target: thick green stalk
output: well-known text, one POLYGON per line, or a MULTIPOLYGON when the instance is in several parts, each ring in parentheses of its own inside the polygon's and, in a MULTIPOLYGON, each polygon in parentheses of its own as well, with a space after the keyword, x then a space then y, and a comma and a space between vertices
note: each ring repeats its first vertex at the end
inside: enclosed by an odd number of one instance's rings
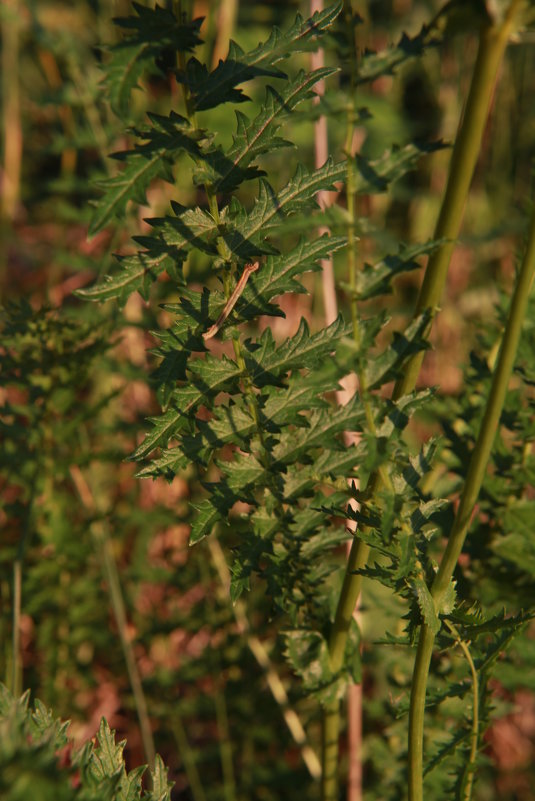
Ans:
MULTIPOLYGON (((443 558, 431 589, 436 608, 440 614, 442 602, 451 582, 454 570, 463 547, 472 515, 483 480, 498 426, 514 362, 535 271, 535 212, 532 217, 528 244, 511 303, 508 319, 483 419, 471 459, 465 485, 443 558)), ((409 723, 409 801, 423 801, 423 737, 426 685, 435 636, 427 625, 423 625, 417 651, 412 684, 409 723)))
MULTIPOLYGON (((483 134, 498 70, 521 0, 513 0, 503 22, 497 26, 485 26, 481 32, 478 53, 469 94, 453 152, 446 191, 443 200, 434 238, 448 240, 429 260, 414 315, 418 316, 428 308, 434 317, 444 288, 450 260, 460 228, 465 202, 479 153, 483 134)), ((329 648, 331 666, 334 672, 341 669, 352 615, 360 593, 362 580, 354 571, 365 566, 369 555, 369 546, 356 536, 351 547, 341 592, 330 637, 329 648)), ((335 702, 326 709, 324 717, 324 755, 323 801, 337 801, 338 743, 340 720, 339 704, 335 702)), ((424 354, 419 352, 408 361, 393 390, 393 400, 398 399, 414 390, 424 354)), ((373 498, 383 485, 380 475, 373 474, 366 489, 373 498)), ((423 626, 420 647, 424 647, 427 637, 423 626)), ((423 670, 423 663, 418 662, 418 670, 423 670)))
MULTIPOLYGON (((433 239, 443 239, 448 240, 430 256, 415 311, 415 317, 427 309, 434 315, 440 302, 450 261, 459 232, 467 196, 478 156, 499 67, 519 8, 524 0, 513 0, 503 22, 498 25, 488 25, 481 28, 478 52, 470 89, 463 118, 457 135, 450 166, 448 181, 433 239)), ((397 382, 393 396, 395 400, 412 391, 416 385, 424 354, 420 352, 409 359, 404 369, 402 378, 397 382)))

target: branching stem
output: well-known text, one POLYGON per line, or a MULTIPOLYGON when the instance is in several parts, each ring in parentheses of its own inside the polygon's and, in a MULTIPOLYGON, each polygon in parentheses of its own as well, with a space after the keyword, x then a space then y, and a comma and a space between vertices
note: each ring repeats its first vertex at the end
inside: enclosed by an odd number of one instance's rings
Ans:
MULTIPOLYGON (((446 549, 431 589, 437 612, 440 613, 443 600, 452 580, 453 573, 464 544, 473 512, 485 474, 499 423, 515 358, 535 271, 535 212, 531 221, 528 244, 512 298, 509 313, 496 368, 494 372, 488 400, 478 436, 471 458, 463 491, 449 537, 446 549)), ((423 801, 422 771, 423 767, 423 734, 426 688, 430 662, 435 638, 428 626, 422 625, 415 664, 411 692, 409 723, 409 801, 423 801)))
MULTIPOLYGON (((478 155, 498 70, 521 0, 513 0, 502 22, 484 27, 481 32, 479 49, 469 95, 452 156, 448 182, 435 232, 434 238, 448 240, 430 258, 413 317, 417 317, 425 310, 430 309, 433 317, 436 313, 444 287, 450 260, 460 228, 465 203, 478 155)), ((333 671, 341 670, 353 611, 360 593, 362 577, 354 572, 366 565, 371 548, 355 535, 348 561, 329 642, 330 661, 333 671)), ((413 680, 413 692, 416 684, 419 688, 421 707, 417 705, 412 709, 410 743, 410 772, 412 785, 409 789, 411 801, 422 801, 422 761, 423 711, 425 703, 425 687, 434 638, 427 626, 423 625, 421 632, 413 680)), ((327 708, 324 719, 324 772, 323 801, 337 801, 338 741, 340 720, 339 703, 334 703, 327 708)), ((397 400, 414 390, 424 354, 418 353, 409 359, 393 391, 393 399, 397 400)), ((370 478, 367 489, 369 497, 374 498, 384 485, 380 473, 375 473, 370 478)), ((460 551, 450 549, 447 565, 456 564, 460 551)), ((444 571, 438 571, 441 576, 439 586, 443 593, 444 571)), ((445 587, 449 586, 449 577, 445 582, 445 587)))

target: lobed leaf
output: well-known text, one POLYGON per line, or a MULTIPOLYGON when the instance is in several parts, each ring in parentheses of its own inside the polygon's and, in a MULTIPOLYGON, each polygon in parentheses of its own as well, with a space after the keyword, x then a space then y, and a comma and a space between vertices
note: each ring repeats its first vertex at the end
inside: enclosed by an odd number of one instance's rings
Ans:
POLYGON ((316 39, 330 27, 342 9, 342 3, 338 2, 315 14, 306 21, 298 14, 294 23, 289 30, 284 33, 274 26, 267 41, 258 45, 254 50, 245 53, 239 45, 231 41, 227 58, 220 62, 212 72, 208 72, 207 68, 194 59, 189 60, 185 74, 179 73, 178 80, 186 84, 193 96, 194 106, 197 111, 210 109, 228 101, 241 102, 248 99, 236 86, 257 76, 284 77, 284 73, 274 66, 295 52, 317 48, 316 39))

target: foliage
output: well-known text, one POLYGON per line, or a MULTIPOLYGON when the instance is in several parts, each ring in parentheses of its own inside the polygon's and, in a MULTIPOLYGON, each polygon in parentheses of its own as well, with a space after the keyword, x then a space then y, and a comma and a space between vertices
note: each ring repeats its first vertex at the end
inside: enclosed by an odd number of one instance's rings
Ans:
MULTIPOLYGON (((413 356, 430 351, 429 330, 436 309, 425 309, 407 320, 420 262, 447 244, 420 226, 396 239, 383 220, 431 161, 449 156, 429 125, 424 140, 410 122, 389 118, 375 87, 444 53, 444 37, 459 20, 451 3, 414 35, 403 34, 381 52, 364 51, 356 64, 353 37, 363 22, 337 2, 307 19, 299 15, 259 38, 244 33, 217 65, 205 63, 212 23, 181 12, 181 5, 136 4, 115 21, 120 34, 103 53, 105 108, 91 66, 89 88, 64 134, 52 136, 52 148, 74 147, 83 180, 63 160, 61 191, 75 202, 63 210, 89 229, 98 254, 100 280, 81 290, 60 311, 8 305, 2 320, 4 402, 1 425, 5 447, 0 463, 8 533, 2 553, 3 635, 6 642, 16 629, 16 598, 10 594, 12 562, 22 566, 23 612, 40 623, 32 647, 43 659, 24 653, 24 675, 64 717, 110 676, 121 690, 117 708, 134 734, 140 712, 125 642, 131 642, 154 732, 178 781, 176 792, 202 798, 293 798, 296 775, 303 799, 317 792, 305 769, 290 767, 309 747, 305 737, 281 731, 281 717, 295 704, 316 741, 318 704, 331 705, 353 681, 375 684, 365 708, 366 765, 372 797, 399 798, 405 794, 405 736, 413 653, 423 626, 437 636, 426 705, 426 797, 466 798, 474 767, 487 785, 493 769, 480 753, 486 728, 492 738, 494 688, 525 685, 534 656, 529 644, 534 567, 529 534, 533 519, 533 336, 528 325, 463 558, 439 607, 431 590, 485 408, 509 292, 501 292, 493 324, 478 320, 478 341, 454 395, 422 387, 391 400, 391 390, 413 356), (365 580, 363 629, 352 621, 340 671, 329 657, 352 526, 372 556, 354 572, 365 580), (328 326, 300 303, 331 256, 338 281, 340 315, 328 326), (322 113, 331 120, 332 154, 323 165, 312 167, 310 123, 322 113), (125 619, 121 624, 105 566, 109 558, 119 569, 125 619), (361 389, 340 405, 336 393, 355 374, 361 389), (125 364, 123 343, 135 335, 138 363, 125 364), (123 398, 142 386, 146 400, 129 412, 123 398), (309 70, 308 52, 325 49, 327 66, 309 70), (351 150, 354 125, 369 134, 359 155, 351 150), (289 700, 278 697, 272 672, 292 687, 289 700), (338 192, 337 205, 320 209, 317 193, 338 192), (230 564, 228 576, 213 548, 220 539, 230 564), (289 308, 303 315, 278 333, 289 308), (138 417, 150 415, 142 442, 138 417), (365 262, 357 272, 346 271, 352 259, 365 262), (327 81, 327 95, 316 97, 319 81, 327 81), (132 482, 132 461, 142 482, 132 482), (113 264, 106 253, 119 248, 113 264)), ((109 727, 102 722, 97 745, 73 752, 58 769, 58 754, 67 744, 65 729, 39 703, 30 711, 27 694, 17 701, 3 692, 6 764, 9 798, 20 798, 31 781, 43 787, 43 798, 96 798, 141 797, 141 770, 128 773, 109 727)), ((81 80, 72 43, 62 41, 57 63, 81 80)), ((170 792, 159 761, 154 789, 142 798, 167 797, 170 792)), ((96 260, 66 250, 61 256, 79 272, 96 260)), ((17 660, 15 639, 2 666, 9 677, 17 660)), ((53 47, 40 27, 36 47, 53 47)), ((60 91, 54 100, 62 115, 66 98, 60 91)))
POLYGON ((95 742, 87 743, 82 749, 74 750, 67 734, 68 724, 57 719, 38 699, 32 709, 29 705, 29 691, 16 700, 4 685, 0 685, 0 726, 1 732, 0 761, 1 769, 0 790, 5 801, 17 801, 30 795, 38 801, 52 799, 90 801, 133 801, 138 798, 147 801, 170 801, 171 788, 161 758, 157 757, 155 768, 151 773, 151 790, 143 791, 141 783, 144 767, 127 772, 123 757, 124 742, 115 743, 115 734, 103 718, 95 742))

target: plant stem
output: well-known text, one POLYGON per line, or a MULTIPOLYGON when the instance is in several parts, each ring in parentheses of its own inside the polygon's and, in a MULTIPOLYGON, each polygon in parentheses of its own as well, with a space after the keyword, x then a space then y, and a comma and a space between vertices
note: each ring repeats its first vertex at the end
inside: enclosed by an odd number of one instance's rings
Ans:
MULTIPOLYGON (((430 309, 432 316, 436 314, 446 280, 449 265, 459 232, 469 188, 480 151, 482 139, 499 67, 514 24, 515 15, 523 0, 513 0, 503 22, 498 25, 486 25, 481 29, 477 56, 466 106, 456 139, 451 161, 447 185, 433 239, 443 239, 448 240, 430 256, 414 313, 415 317, 430 309)), ((423 351, 411 357, 407 362, 401 378, 396 384, 393 397, 397 399, 414 390, 424 355, 423 351)))
MULTIPOLYGON (((535 212, 532 217, 527 248, 511 302, 508 319, 484 415, 476 443, 471 457, 465 484, 444 555, 432 586, 431 591, 438 614, 451 581, 455 567, 464 544, 471 518, 484 476, 497 430, 514 362, 535 271, 535 212)), ((423 734, 426 687, 435 634, 423 624, 417 651, 412 684, 409 722, 409 801, 422 801, 423 797, 423 734)))
MULTIPOLYGON (((290 706, 290 702, 284 686, 272 663, 264 644, 251 631, 244 604, 239 598, 231 607, 241 632, 246 638, 247 644, 258 664, 264 672, 266 682, 275 701, 280 707, 287 726, 296 744, 300 747, 303 760, 312 778, 316 780, 321 776, 321 766, 315 753, 307 740, 306 734, 300 719, 294 710, 290 706)), ((208 540, 208 545, 212 559, 225 593, 225 598, 229 598, 230 586, 230 572, 221 545, 214 533, 208 540)))
MULTIPOLYGON (((435 239, 446 238, 447 242, 438 249, 429 261, 414 313, 413 319, 428 308, 435 315, 444 288, 449 264, 459 231, 466 199, 478 156, 498 70, 521 0, 514 0, 500 25, 483 27, 480 34, 480 42, 469 94, 453 152, 447 185, 434 235, 435 239)), ((362 577, 354 572, 366 565, 371 548, 355 535, 350 553, 329 642, 331 669, 336 672, 341 669, 353 610, 360 594, 362 577)), ((340 722, 339 703, 335 702, 326 708, 324 719, 324 764, 323 801, 337 801, 338 737, 340 722)), ((424 354, 418 353, 409 359, 393 390, 393 399, 397 400, 414 390, 424 354)), ((424 703, 425 699, 425 683, 434 639, 426 626, 422 626, 414 678, 424 682, 424 703)), ((423 708, 422 717, 413 720, 413 759, 420 752, 420 763, 413 766, 413 772, 422 775, 421 752, 422 744, 417 732, 423 737, 423 708)), ((370 497, 375 497, 383 485, 381 476, 375 472, 369 479, 367 490, 370 497)), ((421 796, 411 797, 411 801, 420 801, 421 796)))
POLYGON ((479 735, 479 685, 477 671, 468 646, 461 638, 457 630, 450 621, 446 620, 446 625, 454 635, 468 663, 472 677, 472 694, 473 698, 472 719, 471 744, 469 757, 465 772, 463 784, 464 786, 461 792, 464 801, 470 801, 472 794, 473 782, 478 745, 479 735))
POLYGON ((16 558, 13 565, 13 601, 12 660, 11 691, 15 697, 19 697, 22 690, 22 662, 20 648, 20 633, 21 599, 22 567, 22 559, 16 558))
POLYGON ((185 728, 180 715, 175 712, 171 724, 174 736, 176 740, 181 758, 189 784, 189 788, 193 801, 206 801, 206 796, 199 774, 196 763, 195 755, 190 746, 185 728))
POLYGON ((3 194, 0 211, 2 217, 11 222, 15 216, 20 196, 20 184, 22 153, 22 135, 19 72, 19 32, 22 10, 18 0, 9 0, 6 4, 2 26, 3 47, 1 56, 2 72, 2 121, 4 138, 3 157, 3 194))
MULTIPOLYGON (((151 770, 155 767, 155 749, 147 704, 132 644, 127 631, 127 614, 119 574, 108 534, 103 524, 96 521, 91 524, 91 532, 97 545, 109 591, 110 601, 117 627, 125 661, 140 727, 144 753, 151 770)), ((86 509, 92 512, 98 511, 94 496, 81 471, 76 465, 70 468, 71 477, 83 504, 86 509)))

